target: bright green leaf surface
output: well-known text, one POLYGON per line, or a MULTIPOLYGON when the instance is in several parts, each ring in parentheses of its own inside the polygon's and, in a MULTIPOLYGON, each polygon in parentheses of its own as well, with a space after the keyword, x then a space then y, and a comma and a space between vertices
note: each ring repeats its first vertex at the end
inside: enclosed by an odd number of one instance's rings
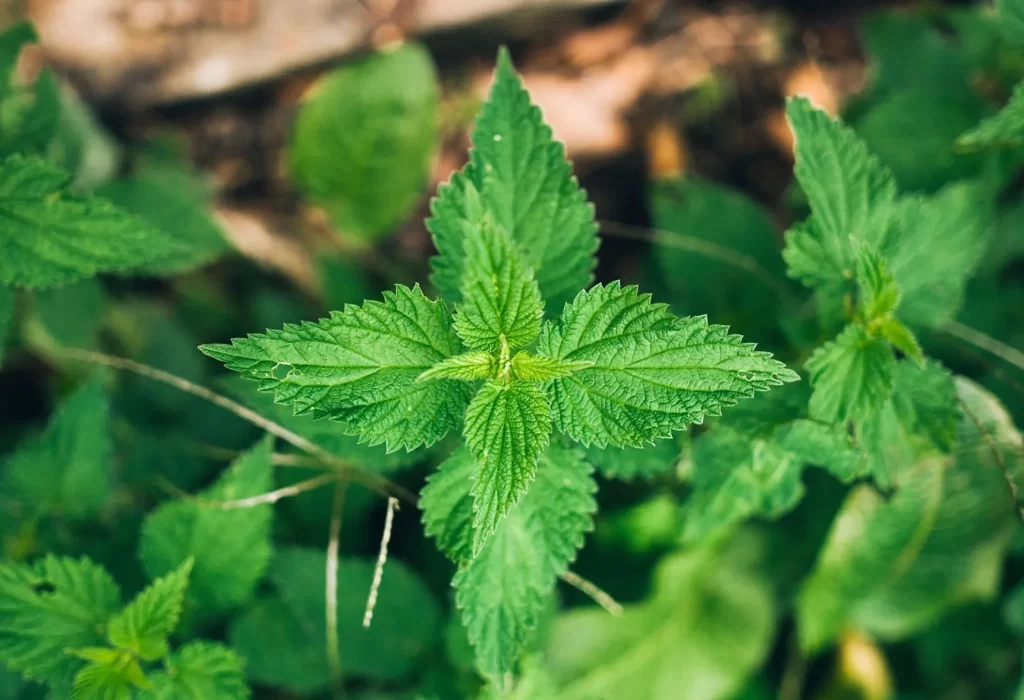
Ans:
POLYGON ((695 542, 725 530, 750 517, 758 515, 774 519, 794 508, 803 496, 804 490, 801 478, 804 462, 773 441, 753 440, 729 428, 721 427, 694 441, 692 458, 694 463, 693 492, 685 506, 684 541, 695 542))
POLYGON ((18 501, 26 511, 37 515, 58 514, 78 520, 94 517, 101 511, 111 493, 111 463, 110 408, 101 374, 93 377, 60 405, 43 433, 22 445, 7 461, 2 479, 3 493, 18 501))
POLYGON ((225 510, 218 508, 216 502, 237 500, 267 492, 273 488, 271 456, 273 441, 268 437, 236 460, 212 486, 199 494, 199 500, 181 500, 165 504, 149 515, 143 525, 138 555, 150 577, 164 576, 191 558, 193 562, 187 597, 201 614, 214 614, 227 610, 249 601, 271 557, 271 524, 273 516, 272 506, 268 504, 243 509, 225 510))
POLYGON ((592 527, 592 516, 596 509, 592 471, 580 452, 552 444, 539 459, 536 482, 510 512, 476 558, 472 558, 472 481, 474 462, 467 449, 460 450, 431 477, 421 499, 426 529, 448 555, 462 563, 452 584, 457 588, 456 601, 476 653, 478 667, 493 678, 513 670, 518 656, 532 638, 543 611, 549 603, 557 577, 566 570, 592 527))
POLYGON ((837 338, 818 348, 806 363, 814 389, 810 403, 811 418, 831 423, 865 418, 880 409, 892 392, 895 358, 886 341, 870 338, 861 326, 851 324, 844 329, 837 338))
POLYGON ((422 195, 436 147, 439 93, 436 73, 429 53, 419 44, 407 43, 397 50, 377 53, 333 69, 299 110, 290 146, 290 166, 298 188, 327 210, 342 234, 366 240, 387 234, 408 215, 422 195))
POLYGON ((292 405, 296 413, 347 421, 370 444, 386 443, 389 450, 431 445, 460 423, 470 397, 469 388, 458 382, 416 382, 417 377, 439 362, 460 352, 460 345, 451 327, 451 317, 443 302, 427 300, 418 285, 412 289, 398 285, 394 291, 385 293, 383 302, 367 301, 362 307, 350 306, 317 323, 308 322, 233 340, 231 345, 204 345, 200 350, 250 379, 258 380, 263 391, 273 391, 277 402, 292 405))
POLYGON ((187 644, 175 652, 167 661, 167 670, 154 673, 151 677, 152 690, 140 694, 144 700, 249 700, 251 692, 245 680, 245 663, 235 651, 216 643, 200 641, 187 644))
POLYGON ((464 434, 466 442, 478 465, 473 477, 474 519, 473 555, 478 554, 497 526, 526 490, 536 471, 538 458, 549 443, 551 431, 551 410, 547 395, 537 385, 517 382, 505 385, 490 380, 479 391, 466 412, 464 434))
POLYGON ((540 354, 564 360, 589 361, 594 365, 549 384, 556 428, 586 445, 640 446, 719 413, 721 409, 781 383, 796 379, 796 375, 766 352, 758 352, 722 326, 709 326, 703 317, 675 319, 662 304, 650 304, 650 295, 638 294, 636 287, 621 288, 617 282, 580 293, 557 322, 544 325, 538 346, 540 354))
POLYGON ((497 377, 499 369, 498 358, 489 352, 481 351, 472 351, 442 360, 418 377, 416 381, 424 381, 442 379, 452 379, 466 381, 497 377))
POLYGON ((513 378, 525 381, 540 382, 566 377, 592 365, 587 361, 580 361, 564 360, 535 355, 522 351, 513 356, 511 362, 511 370, 513 378))
POLYGON ((42 160, 14 155, 7 158, 0 166, 0 214, 6 222, 0 230, 0 283, 36 289, 47 288, 106 272, 122 273, 152 265, 178 253, 178 244, 163 233, 100 197, 77 197, 68 190, 68 174, 42 160))
POLYGON ((116 647, 130 651, 146 660, 157 659, 168 654, 168 638, 177 625, 183 609, 193 561, 187 560, 181 566, 165 576, 156 580, 144 590, 116 616, 109 621, 108 638, 116 647))
POLYGON ((555 621, 547 646, 549 662, 565 700, 585 700, 635 697, 653 700, 724 700, 733 696, 764 659, 771 647, 775 624, 769 587, 742 569, 717 560, 707 547, 665 559, 657 569, 655 593, 648 602, 627 607, 624 617, 616 618, 599 609, 570 611, 555 621))
POLYGON ((536 275, 537 282, 549 312, 556 312, 580 290, 591 282, 598 244, 593 209, 572 173, 561 142, 553 141, 550 128, 543 123, 540 110, 532 104, 506 52, 500 53, 491 95, 478 116, 472 136, 473 147, 468 165, 441 188, 431 204, 432 216, 427 223, 439 253, 432 261, 434 283, 447 300, 459 301, 466 258, 463 223, 467 221, 466 190, 470 185, 481 193, 486 209, 494 213, 497 224, 510 234, 536 275))
MULTIPOLYGON (((257 683, 285 688, 298 693, 312 693, 326 688, 330 679, 325 649, 325 560, 323 551, 318 549, 286 548, 278 551, 271 566, 270 577, 276 591, 275 596, 259 601, 233 622, 230 633, 231 644, 244 657, 250 678, 257 683)), ((363 613, 373 576, 374 562, 341 558, 338 569, 338 638, 347 675, 397 681, 408 674, 437 641, 441 626, 437 605, 429 590, 415 573, 393 557, 388 561, 382 580, 372 625, 367 629, 362 626, 363 613)))
POLYGON ((880 225, 875 212, 882 206, 894 201, 897 193, 893 176, 867 148, 851 129, 814 107, 805 98, 791 98, 787 104, 787 117, 796 137, 794 174, 810 202, 812 221, 792 230, 787 237, 786 259, 791 275, 812 283, 841 282, 848 273, 853 271, 855 262, 851 240, 863 240, 877 245, 885 227, 880 225))
POLYGON ((961 135, 957 141, 958 147, 966 149, 980 149, 996 147, 1010 147, 1019 146, 1024 140, 1024 80, 1015 87, 1007 104, 995 114, 984 119, 981 123, 961 135))
POLYGON ((465 238, 463 242, 466 258, 462 281, 462 300, 455 314, 455 329, 467 346, 496 354, 502 349, 502 337, 512 349, 532 343, 539 333, 543 309, 542 299, 532 272, 525 264, 514 244, 505 232, 496 226, 489 216, 473 224, 467 224, 465 238))
POLYGON ((84 558, 78 560, 50 555, 30 566, 6 561, 0 562, 0 661, 26 678, 57 685, 70 685, 74 675, 84 663, 78 658, 65 654, 66 649, 100 646, 104 643, 102 630, 107 621, 120 606, 120 590, 105 569, 84 558))
POLYGON ((980 262, 991 236, 991 201, 981 185, 969 183, 956 183, 948 186, 931 197, 911 197, 901 202, 898 242, 888 256, 891 269, 899 285, 901 296, 898 317, 909 324, 933 327, 952 319, 961 307, 967 282, 980 262))

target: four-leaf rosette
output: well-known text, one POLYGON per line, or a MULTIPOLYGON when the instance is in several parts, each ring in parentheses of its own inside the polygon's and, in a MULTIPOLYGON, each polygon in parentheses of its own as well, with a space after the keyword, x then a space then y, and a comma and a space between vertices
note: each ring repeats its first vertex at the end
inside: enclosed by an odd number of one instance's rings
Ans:
MULTIPOLYGON (((679 318, 644 294, 616 282, 589 287, 597 243, 592 209, 551 134, 504 53, 500 57, 493 90, 477 121, 470 163, 439 191, 428 222, 439 251, 432 264, 443 299, 430 300, 419 287, 398 286, 381 300, 348 307, 316 323, 305 323, 202 348, 203 352, 254 381, 296 412, 343 421, 366 443, 410 450, 432 444, 460 426, 470 459, 447 460, 440 471, 455 470, 445 483, 466 483, 468 498, 424 498, 425 521, 445 523, 430 532, 441 540, 466 538, 467 548, 448 553, 461 564, 461 580, 502 580, 507 558, 530 553, 514 547, 500 557, 486 553, 489 542, 500 538, 505 548, 528 532, 548 546, 544 533, 536 534, 538 505, 524 499, 540 469, 583 463, 581 454, 551 444, 554 431, 584 446, 644 447, 771 386, 798 379, 786 366, 703 317, 679 318), (496 535, 510 521, 518 534, 496 535), (567 293, 566 280, 577 286, 575 297, 567 293)), ((462 612, 482 665, 490 673, 502 673, 511 662, 505 638, 488 645, 484 611, 516 600, 480 602, 471 595, 462 612)), ((535 593, 552 586, 558 573, 549 563, 533 571, 525 560, 507 576, 536 574, 535 593)), ((589 469, 577 470, 578 476, 560 482, 579 486, 574 503, 588 504, 594 487, 589 469)), ((586 508, 576 542, 558 561, 564 571, 588 528, 593 508, 586 508)), ((516 609, 494 620, 518 619, 529 629, 535 616, 516 609)))

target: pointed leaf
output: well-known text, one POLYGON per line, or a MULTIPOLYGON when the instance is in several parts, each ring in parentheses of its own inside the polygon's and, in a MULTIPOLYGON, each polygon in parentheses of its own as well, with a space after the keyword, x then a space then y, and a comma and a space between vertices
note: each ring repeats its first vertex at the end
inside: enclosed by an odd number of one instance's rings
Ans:
POLYGON ((236 652, 220 644, 198 640, 185 645, 175 652, 167 661, 167 670, 154 673, 151 678, 152 689, 141 693, 142 700, 206 700, 215 698, 219 700, 249 700, 251 692, 245 680, 244 661, 236 652))
MULTIPOLYGON (((591 475, 591 468, 577 451, 551 445, 541 458, 537 473, 537 481, 508 515, 475 558, 463 560, 453 581, 459 608, 481 671, 493 677, 513 671, 518 657, 530 641, 543 611, 550 602, 557 577, 565 572, 592 526, 592 517, 597 507, 593 496, 596 486, 591 475)), ((455 512, 465 512, 465 500, 469 498, 467 484, 462 490, 463 498, 456 502, 453 496, 443 505, 456 504, 452 515, 445 518, 443 513, 425 513, 425 519, 437 523, 446 520, 455 525, 457 533, 466 526, 457 522, 455 512)), ((465 535, 447 534, 442 537, 450 542, 464 541, 465 535)))
POLYGON ((662 304, 650 304, 650 295, 639 295, 635 287, 621 288, 617 282, 580 293, 556 324, 545 324, 537 347, 540 354, 563 360, 590 362, 594 365, 552 382, 548 387, 557 428, 582 444, 640 446, 721 412, 722 408, 798 377, 769 354, 757 351, 721 326, 709 326, 704 318, 675 319, 662 304))
POLYGON ((564 360, 535 355, 522 351, 513 356, 511 367, 513 377, 522 381, 541 382, 566 377, 577 371, 590 367, 593 363, 586 361, 580 361, 564 360))
MULTIPOLYGON (((997 113, 988 117, 975 127, 961 135, 957 141, 957 146, 963 149, 980 149, 996 147, 1017 147, 1024 141, 1024 80, 1016 85, 1008 103, 997 113)), ((1024 15, 1022 15, 1022 28, 1024 28, 1024 15)))
POLYGON ((870 338, 860 325, 850 324, 835 339, 818 348, 806 363, 814 389, 810 404, 811 417, 829 423, 865 418, 879 410, 891 394, 895 359, 887 342, 870 338))
POLYGON ((534 477, 539 456, 548 445, 551 431, 551 411, 546 394, 537 385, 515 382, 506 385, 491 381, 482 387, 466 411, 464 435, 478 466, 473 478, 474 518, 473 554, 478 554, 501 520, 518 501, 534 477))
POLYGON ((431 205, 432 216, 427 223, 439 253, 432 261, 432 280, 447 300, 459 301, 466 258, 463 223, 468 221, 465 194, 469 185, 481 193, 486 209, 495 215, 497 224, 511 236, 534 272, 548 310, 557 310, 591 280, 598 244, 593 209, 572 173, 562 143, 555 141, 538 108, 532 104, 505 50, 500 53, 491 92, 478 117, 472 136, 473 148, 466 168, 441 187, 431 205))
POLYGON ((451 357, 439 362, 418 377, 416 381, 423 381, 441 379, 453 379, 467 381, 488 378, 496 378, 499 368, 497 357, 488 352, 480 351, 473 351, 451 357))
POLYGON ((819 285, 826 277, 830 282, 842 283, 844 271, 854 272, 855 260, 851 240, 862 240, 877 244, 879 234, 885 228, 877 226, 876 211, 895 200, 897 192, 894 178, 851 129, 815 107, 805 98, 790 98, 787 103, 787 117, 796 138, 794 171, 799 184, 806 194, 811 208, 813 224, 794 229, 787 238, 786 258, 791 275, 819 285))
POLYGON ((100 646, 104 643, 102 628, 120 606, 120 591, 111 576, 104 569, 85 558, 79 559, 61 558, 50 555, 31 566, 0 561, 0 662, 29 679, 55 685, 70 685, 75 673, 84 665, 80 659, 64 653, 68 649, 100 646))
POLYGON ((139 557, 148 575, 153 578, 166 575, 188 560, 194 561, 188 588, 188 599, 201 614, 215 614, 243 604, 251 598, 271 556, 271 526, 273 511, 269 504, 243 509, 223 510, 210 502, 235 500, 261 494, 273 488, 271 456, 273 441, 268 435, 250 451, 239 457, 214 485, 202 492, 198 498, 168 503, 151 513, 144 522, 139 547, 139 557))
POLYGON ((41 70, 35 75, 30 75, 28 71, 19 70, 19 59, 26 48, 40 41, 37 33, 29 21, 19 21, 6 28, 0 35, 0 160, 14 153, 43 155, 53 138, 60 119, 61 101, 58 83, 48 70, 41 70))
POLYGON ((305 323, 233 340, 231 345, 203 345, 200 350, 250 379, 259 380, 261 390, 272 390, 278 403, 293 405, 296 413, 347 421, 370 444, 386 443, 389 450, 433 444, 460 423, 470 398, 469 387, 457 382, 416 382, 417 377, 439 362, 460 352, 461 348, 451 328, 451 317, 443 302, 427 300, 417 285, 412 289, 400 285, 392 292, 385 292, 383 302, 366 302, 362 307, 350 306, 317 323, 305 323))
POLYGON ((539 334, 543 305, 533 272, 526 266, 508 235, 488 216, 465 226, 464 250, 466 258, 462 281, 462 300, 455 314, 455 329, 467 346, 495 354, 502 348, 502 337, 512 349, 530 344, 539 334))
POLYGON ((166 235, 99 197, 78 197, 69 191, 67 173, 39 158, 14 155, 7 158, 0 166, 0 214, 6 222, 0 230, 0 284, 39 289, 53 287, 101 273, 123 272, 153 264, 177 252, 179 246, 166 235))
POLYGON ((108 632, 109 641, 116 647, 130 651, 147 661, 157 659, 168 654, 168 637, 177 625, 183 608, 192 561, 187 559, 179 568, 162 578, 158 579, 143 591, 116 616, 109 621, 108 632))

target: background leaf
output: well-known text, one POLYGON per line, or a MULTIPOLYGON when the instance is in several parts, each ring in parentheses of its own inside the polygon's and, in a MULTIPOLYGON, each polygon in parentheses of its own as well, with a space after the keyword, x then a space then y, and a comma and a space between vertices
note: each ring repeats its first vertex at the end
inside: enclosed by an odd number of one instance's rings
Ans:
POLYGON ((300 107, 290 143, 289 162, 297 186, 314 201, 325 207, 341 234, 359 239, 375 239, 392 231, 410 212, 423 193, 434 152, 437 133, 439 89, 432 58, 422 46, 409 42, 395 50, 380 52, 341 66, 331 72, 300 107))

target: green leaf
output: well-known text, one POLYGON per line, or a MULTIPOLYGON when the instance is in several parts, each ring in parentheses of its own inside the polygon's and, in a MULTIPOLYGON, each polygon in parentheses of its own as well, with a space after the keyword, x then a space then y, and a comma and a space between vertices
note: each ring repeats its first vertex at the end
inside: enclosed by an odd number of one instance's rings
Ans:
POLYGON ((812 418, 830 423, 862 419, 880 409, 892 392, 895 358, 887 342, 871 338, 861 326, 851 323, 833 340, 818 348, 807 361, 806 368, 810 372, 813 391, 810 402, 810 414, 812 418))
POLYGON ((504 349, 522 347, 532 342, 538 336, 543 312, 543 304, 533 273, 524 263, 509 236, 488 216, 465 226, 464 252, 466 256, 465 267, 462 278, 462 300, 455 314, 455 329, 467 346, 495 354, 504 349))
POLYGON ((474 521, 473 556, 477 555, 500 522, 525 492, 536 471, 538 458, 549 443, 551 431, 551 410, 547 395, 537 385, 520 382, 505 384, 489 381, 478 392, 466 412, 464 434, 466 442, 478 465, 473 476, 474 521))
POLYGON ((668 475, 672 473, 680 456, 681 448, 677 439, 662 439, 641 448, 631 447, 598 446, 592 445, 585 449, 586 458, 605 478, 616 478, 628 480, 640 478, 649 480, 662 475, 668 475))
POLYGON ((488 352, 482 351, 471 351, 441 361, 419 376, 416 381, 424 381, 442 379, 450 379, 468 381, 496 377, 499 370, 498 358, 488 352))
POLYGON ((178 245, 164 234, 99 197, 79 197, 68 191, 68 174, 38 158, 14 155, 7 158, 0 166, 0 211, 7 223, 0 231, 0 283, 36 289, 48 288, 105 272, 125 272, 155 263, 177 253, 178 245))
POLYGON ((588 361, 580 361, 564 360, 535 355, 522 351, 513 356, 511 362, 511 374, 514 379, 531 382, 542 382, 569 376, 573 373, 593 365, 588 361))
POLYGON ((145 677, 137 661, 129 656, 125 656, 121 661, 110 663, 91 663, 76 674, 69 700, 132 700, 132 686, 131 677, 145 677))
POLYGON ((675 319, 662 304, 650 304, 650 295, 637 293, 637 287, 621 288, 617 282, 580 292, 556 323, 545 324, 538 343, 538 353, 555 359, 592 362, 592 366, 548 384, 557 429, 585 445, 641 446, 710 416, 720 415, 722 408, 798 377, 766 352, 758 352, 721 326, 709 326, 703 317, 675 319))
POLYGON ((958 137, 982 118, 986 112, 985 104, 965 81, 956 91, 937 92, 918 76, 914 85, 894 92, 872 104, 866 113, 855 121, 854 126, 872 153, 891 170, 902 189, 925 192, 934 191, 950 182, 978 175, 985 166, 984 155, 960 152, 955 146, 958 137))
POLYGON ((778 288, 769 282, 785 282, 785 273, 774 224, 766 211, 745 195, 717 183, 688 176, 684 178, 654 181, 650 190, 650 209, 658 235, 651 254, 660 276, 672 293, 672 308, 679 313, 688 314, 708 313, 711 317, 750 327, 755 323, 772 322, 778 303, 778 288), (753 274, 739 262, 743 259, 756 261, 763 273, 753 274), (681 235, 687 244, 679 241, 681 235))
POLYGON ((885 499, 865 484, 850 493, 833 526, 813 572, 798 598, 797 618, 801 644, 809 652, 825 646, 848 622, 883 639, 901 639, 930 623, 951 606, 972 599, 989 599, 998 589, 1000 569, 1006 544, 1018 517, 1013 500, 1009 496, 1000 461, 1013 474, 1021 473, 1021 438, 1004 408, 988 393, 966 380, 958 380, 957 391, 969 414, 960 420, 954 455, 946 456, 933 452, 916 463, 892 498, 885 499))
MULTIPOLYGON (((596 509, 594 494, 596 487, 589 466, 578 451, 552 445, 540 458, 536 482, 502 521, 479 553, 473 559, 463 559, 452 584, 456 589, 456 601, 481 671, 493 678, 514 670, 517 659, 526 646, 533 641, 535 629, 552 596, 557 577, 566 571, 592 526, 592 517, 596 509)), ((433 488, 449 483, 453 492, 443 502, 429 497, 424 504, 424 521, 434 524, 432 534, 450 547, 455 555, 464 555, 469 535, 465 531, 467 524, 460 514, 468 514, 466 503, 471 499, 466 459, 454 459, 445 464, 450 469, 459 471, 460 476, 447 476, 433 488), (433 511, 435 506, 451 508, 451 512, 433 511), (454 490, 460 486, 461 497, 456 500, 454 490)))
MULTIPOLYGON (((231 624, 230 643, 246 660, 250 679, 255 683, 285 688, 296 693, 315 693, 327 688, 330 677, 325 648, 325 559, 323 551, 315 549, 283 548, 276 553, 269 574, 277 593, 256 603, 231 624)), ((338 637, 345 673, 353 677, 367 677, 384 681, 397 681, 410 674, 438 640, 442 626, 437 604, 424 582, 404 564, 392 557, 385 567, 372 624, 368 629, 362 626, 363 613, 373 576, 374 562, 341 558, 338 563, 338 637)))
POLYGON ((903 200, 899 209, 898 241, 888 256, 890 268, 899 285, 901 298, 897 317, 914 326, 936 327, 955 317, 962 305, 967 282, 979 264, 991 237, 993 204, 983 185, 976 183, 953 183, 931 197, 910 197, 903 200))
POLYGON ((193 561, 188 588, 188 600, 201 614, 217 614, 248 602, 265 571, 271 557, 271 529, 273 510, 269 504, 242 509, 222 510, 211 502, 236 500, 264 493, 273 488, 271 456, 273 441, 268 435, 250 451, 239 457, 221 476, 215 484, 201 493, 198 498, 167 503, 148 515, 143 524, 138 555, 148 575, 153 578, 168 574, 186 561, 193 561))
POLYGON ((890 318, 886 320, 877 327, 877 333, 914 362, 921 365, 924 361, 923 352, 914 334, 899 320, 890 318))
POLYGON ((1024 80, 1015 87, 1007 104, 995 114, 984 119, 976 126, 960 135, 955 144, 961 149, 972 150, 999 147, 1018 147, 1024 142, 1024 80))
POLYGON ((807 464, 824 468, 845 484, 861 476, 866 466, 866 455, 855 447, 847 432, 839 427, 805 419, 800 419, 781 426, 775 430, 775 439, 784 450, 807 464))
POLYGON ((360 442, 358 436, 350 434, 352 429, 344 422, 317 420, 311 415, 295 415, 291 407, 276 403, 273 394, 259 391, 256 384, 240 376, 222 377, 225 391, 263 415, 307 438, 330 453, 365 469, 380 472, 389 472, 417 461, 421 456, 403 451, 388 453, 383 445, 371 446, 360 442))
POLYGON ((3 363, 5 348, 9 335, 12 329, 16 299, 16 295, 14 290, 0 285, 0 367, 3 363))
POLYGON ((922 455, 938 450, 947 453, 952 450, 956 427, 961 413, 952 376, 938 363, 929 361, 921 365, 905 361, 895 364, 894 387, 891 398, 882 405, 880 410, 860 422, 856 427, 858 441, 868 455, 868 470, 879 485, 885 487, 909 478, 906 473, 922 455))
POLYGON ((179 244, 174 255, 167 256, 141 268, 144 273, 158 275, 177 274, 209 263, 229 249, 222 229, 211 216, 211 188, 192 168, 185 154, 179 153, 169 144, 158 142, 150 144, 135 172, 131 176, 111 181, 98 188, 96 194, 105 198, 164 233, 179 244))
POLYGON ((451 327, 451 317, 443 302, 427 300, 417 284, 412 290, 399 284, 393 292, 384 292, 384 302, 366 302, 362 307, 350 306, 317 323, 305 323, 233 340, 231 345, 204 345, 200 350, 246 377, 260 382, 260 390, 273 391, 277 403, 292 405, 296 413, 347 421, 369 444, 386 444, 389 451, 433 444, 460 423, 471 396, 467 386, 454 382, 416 382, 416 378, 442 360, 458 354, 461 347, 451 327))
POLYGON ((37 291, 33 295, 32 311, 24 332, 27 342, 45 351, 51 349, 54 344, 59 347, 88 349, 96 348, 104 324, 109 302, 108 296, 101 282, 94 278, 87 278, 61 287, 37 291), (36 332, 37 323, 40 332, 36 332))
POLYGON ((771 648, 775 624, 771 589, 746 569, 723 560, 706 547, 665 558, 657 569, 654 595, 646 602, 626 607, 625 614, 617 619, 598 609, 576 610, 562 614, 555 622, 547 643, 548 662, 565 700, 589 700, 593 698, 648 698, 652 700, 724 700, 733 696, 764 661, 771 648))
POLYGON ((140 694, 143 700, 206 700, 215 698, 219 700, 249 700, 251 692, 245 680, 245 665, 243 659, 234 651, 220 644, 197 640, 183 646, 166 660, 166 670, 153 673, 151 677, 152 690, 140 694))
POLYGON ((598 242, 593 209, 572 173, 562 144, 553 140, 550 128, 543 123, 540 110, 532 104, 505 50, 499 53, 493 86, 473 129, 469 164, 438 190, 438 195, 431 203, 431 217, 427 222, 439 254, 432 259, 433 282, 447 300, 460 301, 466 259, 464 223, 471 220, 466 209, 466 190, 471 186, 480 193, 486 209, 494 214, 496 224, 505 230, 525 256, 526 263, 532 268, 548 311, 556 311, 591 281, 598 242))
POLYGON ((684 541, 692 543, 727 530, 736 524, 756 515, 774 519, 793 509, 803 497, 804 489, 801 478, 804 462, 771 440, 751 439, 729 428, 720 427, 696 440, 693 447, 693 492, 685 504, 684 541))
POLYGON ((19 672, 27 679, 54 685, 70 685, 75 673, 83 665, 80 659, 64 653, 66 649, 101 646, 104 642, 102 631, 108 620, 120 607, 120 590, 107 571, 86 558, 72 559, 50 555, 30 566, 0 560, 0 660, 11 669, 19 672))
POLYGON ((55 134, 60 116, 61 100, 57 82, 49 71, 43 70, 33 77, 18 69, 19 59, 27 46, 39 43, 37 33, 29 22, 23 21, 14 24, 0 34, 0 161, 13 153, 42 155, 55 134))
POLYGON ((300 107, 289 149, 289 161, 296 184, 311 200, 325 207, 341 233, 363 239, 373 239, 388 233, 409 214, 421 196, 429 174, 437 136, 439 92, 436 71, 425 47, 411 42, 394 51, 380 52, 335 68, 300 107))
POLYGON ((876 213, 879 208, 895 200, 897 193, 894 177, 867 148, 851 129, 814 107, 804 98, 790 98, 787 103, 787 117, 796 138, 794 170, 797 180, 807 196, 812 214, 811 221, 787 234, 787 248, 784 253, 791 275, 810 284, 820 284, 825 281, 839 283, 850 276, 856 263, 852 241, 860 240, 877 245, 885 227, 879 226, 876 213))
POLYGON ((473 558, 473 500, 471 492, 473 474, 477 470, 476 461, 470 451, 464 447, 458 449, 431 474, 421 492, 419 506, 423 513, 422 520, 426 534, 434 538, 440 550, 456 563, 473 558))
POLYGON ((177 625, 183 609, 192 563, 190 559, 169 574, 156 580, 144 590, 116 616, 110 620, 108 628, 109 641, 116 647, 130 651, 145 660, 158 659, 168 654, 168 638, 177 625))
POLYGON ((858 302, 860 316, 868 323, 888 317, 896 310, 900 300, 900 289, 886 262, 877 251, 865 245, 857 251, 856 278, 860 291, 858 302))
POLYGON ((7 461, 3 474, 2 489, 5 494, 19 502, 26 512, 37 516, 45 514, 61 514, 74 520, 85 520, 96 516, 102 509, 111 493, 110 463, 112 450, 110 431, 110 406, 101 374, 96 374, 61 404, 43 433, 23 444, 7 461))

